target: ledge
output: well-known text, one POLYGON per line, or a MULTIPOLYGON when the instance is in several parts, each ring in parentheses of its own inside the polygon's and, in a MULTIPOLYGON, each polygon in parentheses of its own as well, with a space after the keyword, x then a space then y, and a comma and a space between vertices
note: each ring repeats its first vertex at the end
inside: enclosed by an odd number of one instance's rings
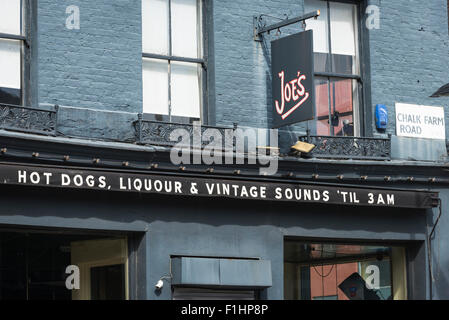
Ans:
MULTIPOLYGON (((130 143, 107 141, 83 139, 79 138, 60 137, 48 136, 4 130, 0 129, 0 138, 6 138, 10 139, 28 141, 36 143, 40 143, 45 142, 63 146, 66 145, 80 147, 85 147, 103 149, 107 149, 111 151, 125 151, 148 153, 162 152, 163 153, 170 153, 171 147, 140 145, 130 143)), ((399 160, 386 160, 382 161, 368 160, 344 159, 301 158, 294 156, 282 156, 277 159, 282 162, 300 163, 335 164, 347 165, 378 166, 398 166, 444 168, 449 168, 449 162, 435 162, 421 161, 399 160)), ((0 147, 4 147, 2 144, 0 147)))

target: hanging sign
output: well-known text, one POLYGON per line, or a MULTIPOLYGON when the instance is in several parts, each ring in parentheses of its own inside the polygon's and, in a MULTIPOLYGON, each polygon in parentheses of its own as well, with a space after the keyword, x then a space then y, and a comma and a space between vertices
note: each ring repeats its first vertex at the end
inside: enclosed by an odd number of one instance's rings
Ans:
POLYGON ((350 187, 262 181, 251 181, 223 178, 210 178, 194 176, 175 176, 144 172, 128 172, 97 169, 18 165, 0 164, 0 183, 16 185, 82 189, 157 194, 164 194, 177 196, 216 197, 227 198, 278 201, 291 201, 301 203, 332 204, 359 206, 401 207, 412 208, 429 208, 435 205, 436 192, 408 191, 350 187))
POLYGON ((272 89, 273 103, 272 107, 273 121, 273 127, 276 128, 314 118, 314 80, 313 49, 313 30, 297 33, 271 42, 272 66, 272 89))
POLYGON ((396 103, 395 107, 396 111, 396 132, 397 136, 434 139, 445 139, 445 124, 444 107, 439 107, 396 103))

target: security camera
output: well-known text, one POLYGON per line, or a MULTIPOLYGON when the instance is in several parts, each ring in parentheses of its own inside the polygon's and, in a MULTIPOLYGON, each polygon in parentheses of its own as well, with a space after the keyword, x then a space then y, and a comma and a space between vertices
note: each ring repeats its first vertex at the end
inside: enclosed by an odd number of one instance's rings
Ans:
POLYGON ((158 280, 158 281, 155 286, 157 290, 160 290, 163 286, 164 284, 162 279, 158 280))

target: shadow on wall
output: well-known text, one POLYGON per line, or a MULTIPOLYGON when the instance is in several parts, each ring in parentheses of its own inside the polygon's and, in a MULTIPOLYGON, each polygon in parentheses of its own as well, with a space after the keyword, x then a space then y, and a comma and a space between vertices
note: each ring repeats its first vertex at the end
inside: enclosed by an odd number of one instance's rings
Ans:
POLYGON ((207 226, 233 228, 237 226, 246 227, 272 227, 280 232, 289 229, 290 234, 313 234, 324 237, 330 237, 328 230, 352 238, 357 231, 368 238, 375 238, 382 234, 387 238, 392 235, 410 235, 409 240, 421 240, 425 232, 425 214, 419 210, 401 210, 389 208, 382 209, 369 207, 337 206, 298 203, 294 202, 276 202, 251 200, 219 199, 188 197, 100 191, 64 190, 53 188, 42 188, 26 187, 27 192, 24 196, 24 189, 8 186, 0 186, 0 198, 5 209, 0 215, 0 223, 10 223, 32 221, 47 224, 64 222, 64 226, 75 228, 82 226, 97 229, 130 228, 130 224, 147 230, 149 224, 170 223, 188 224, 200 229, 207 226), (99 225, 92 226, 93 220, 99 225))

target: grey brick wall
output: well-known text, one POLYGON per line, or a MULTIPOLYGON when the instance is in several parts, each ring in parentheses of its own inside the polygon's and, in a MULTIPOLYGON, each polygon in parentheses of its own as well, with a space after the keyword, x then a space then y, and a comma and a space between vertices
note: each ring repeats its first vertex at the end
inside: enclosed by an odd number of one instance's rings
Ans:
POLYGON ((397 0, 393 1, 371 0, 368 3, 380 6, 380 29, 373 29, 369 31, 371 71, 371 82, 373 111, 376 104, 384 104, 388 107, 390 123, 387 132, 395 134, 395 125, 394 106, 395 102, 441 106, 445 106, 447 137, 449 133, 449 98, 428 98, 431 94, 444 84, 449 83, 449 45, 447 0, 439 0, 424 1, 416 0, 397 0))
MULTIPOLYGON (((132 127, 130 121, 142 109, 141 34, 141 0, 66 0, 60 1, 40 0, 38 4, 37 27, 37 54, 34 62, 37 66, 37 95, 39 104, 56 104, 69 106, 61 120, 65 121, 60 127, 63 134, 118 139, 131 136, 132 127), (68 5, 78 5, 81 13, 81 30, 68 30, 65 26, 67 15, 64 11, 68 5), (77 112, 74 108, 88 108, 90 112, 77 112), (106 123, 113 124, 115 128, 106 127, 106 123), (123 117, 114 112, 126 112, 123 117)), ((449 81, 449 42, 446 0, 419 1, 397 0, 393 1, 367 0, 369 4, 379 5, 381 12, 380 29, 368 31, 370 50, 369 55, 371 74, 371 95, 372 105, 366 109, 372 111, 377 103, 388 105, 390 122, 387 132, 394 133, 394 102, 400 102, 429 105, 442 105, 449 109, 449 98, 434 99, 427 97, 438 88, 449 81)), ((214 75, 215 115, 217 125, 230 125, 235 122, 243 126, 270 127, 271 99, 270 41, 276 38, 275 32, 266 36, 263 43, 253 41, 253 16, 260 14, 282 17, 286 14, 290 17, 303 14, 303 0, 249 0, 214 0, 213 5, 213 47, 214 75)), ((282 29, 282 36, 301 30, 301 24, 282 29)), ((304 132, 304 124, 288 128, 299 133, 304 132)), ((273 18, 267 17, 268 23, 276 22, 273 18)), ((445 111, 449 123, 449 110, 445 111)))
MULTIPOLYGON (((215 56, 216 116, 217 124, 224 124, 229 125, 236 121, 239 125, 260 127, 265 128, 270 125, 271 117, 271 70, 270 41, 276 38, 274 31, 269 35, 265 34, 263 43, 253 41, 253 16, 263 14, 284 18, 284 13, 291 17, 303 14, 303 2, 296 0, 288 0, 268 1, 264 0, 240 1, 223 0, 225 1, 214 1, 215 56)), ((282 29, 282 36, 290 33, 294 29, 300 31, 302 27, 298 24, 293 27, 282 29)), ((279 22, 275 19, 266 17, 268 23, 279 22)))
POLYGON ((38 89, 39 103, 47 103, 114 111, 139 112, 142 104, 141 81, 141 8, 140 0, 65 0, 61 1, 47 0, 39 0, 38 5, 38 89), (80 30, 67 30, 66 25, 66 7, 70 5, 77 5, 80 9, 80 30))

